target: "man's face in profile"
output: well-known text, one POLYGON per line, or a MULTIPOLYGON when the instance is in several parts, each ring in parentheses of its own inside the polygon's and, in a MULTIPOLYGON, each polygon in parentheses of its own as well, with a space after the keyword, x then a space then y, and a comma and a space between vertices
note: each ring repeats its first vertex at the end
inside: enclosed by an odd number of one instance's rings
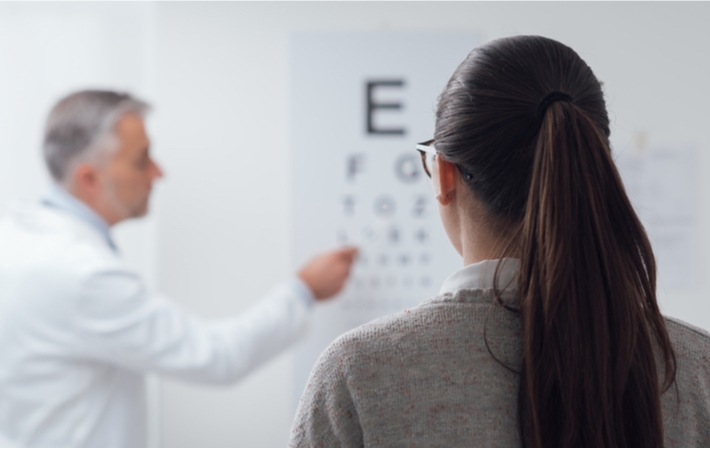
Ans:
POLYGON ((147 214, 149 199, 153 182, 158 178, 163 177, 160 169, 150 156, 150 141, 147 135, 142 117, 132 113, 127 113, 122 116, 117 123, 115 129, 115 135, 118 141, 118 148, 110 158, 104 170, 105 188, 104 192, 107 202, 122 220, 130 218, 141 217, 147 214))

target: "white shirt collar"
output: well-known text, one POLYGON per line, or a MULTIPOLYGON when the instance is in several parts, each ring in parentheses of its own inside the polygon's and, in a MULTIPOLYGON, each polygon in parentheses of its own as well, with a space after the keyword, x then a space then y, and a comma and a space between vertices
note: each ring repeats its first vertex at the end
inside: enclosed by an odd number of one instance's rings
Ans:
POLYGON ((455 272, 445 280, 439 294, 452 293, 462 289, 489 289, 494 288, 494 281, 496 268, 501 261, 500 271, 499 269, 497 288, 509 291, 517 289, 516 280, 520 265, 520 260, 513 258, 503 258, 499 260, 484 260, 480 262, 468 265, 460 269, 455 272))
POLYGON ((75 197, 58 185, 54 184, 45 195, 43 202, 48 205, 61 209, 79 218, 87 223, 100 232, 110 247, 116 252, 117 249, 111 235, 109 226, 102 217, 87 205, 75 197))

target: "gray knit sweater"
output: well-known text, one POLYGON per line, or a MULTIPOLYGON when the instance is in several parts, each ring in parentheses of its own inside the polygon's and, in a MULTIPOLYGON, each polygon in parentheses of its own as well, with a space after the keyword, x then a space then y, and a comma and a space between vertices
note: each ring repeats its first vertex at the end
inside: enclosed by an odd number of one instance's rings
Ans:
MULTIPOLYGON (((492 289, 465 289, 431 298, 413 309, 375 320, 341 336, 322 354, 313 370, 301 400, 290 437, 290 446, 359 447, 397 447, 520 446, 517 423, 518 376, 503 366, 518 368, 521 363, 521 326, 517 315, 494 303, 492 289)), ((667 319, 666 323, 677 357, 677 389, 671 388, 662 397, 666 446, 710 447, 710 334, 674 319, 667 319)), ((511 294, 504 299, 512 304, 515 300, 511 294)))

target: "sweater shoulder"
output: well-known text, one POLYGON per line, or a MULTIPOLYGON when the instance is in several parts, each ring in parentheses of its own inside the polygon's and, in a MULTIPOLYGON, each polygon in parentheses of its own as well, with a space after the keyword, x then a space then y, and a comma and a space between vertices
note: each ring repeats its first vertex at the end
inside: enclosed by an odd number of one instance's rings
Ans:
POLYGON ((451 305, 427 304, 426 302, 415 307, 377 318, 342 334, 332 342, 328 349, 331 353, 335 353, 342 357, 350 357, 360 354, 366 354, 385 349, 390 349, 403 341, 410 342, 421 339, 428 334, 428 325, 451 313, 451 305))
POLYGON ((492 342, 496 349, 508 354, 516 351, 519 338, 517 316, 495 304, 495 294, 482 290, 470 290, 440 295, 425 300, 416 307, 378 318, 342 334, 324 352, 323 357, 336 359, 341 369, 346 371, 355 368, 390 365, 394 362, 420 364, 425 355, 439 357, 446 353, 452 356, 459 353, 488 355, 486 341, 492 342))
POLYGON ((664 317, 667 329, 673 346, 678 355, 703 360, 707 363, 708 368, 710 371, 710 334, 708 331, 675 318, 668 317, 664 317))
POLYGON ((665 317, 666 327, 675 355, 676 365, 675 384, 662 395, 666 446, 681 447, 707 447, 710 443, 710 333, 703 329, 674 318, 665 317))

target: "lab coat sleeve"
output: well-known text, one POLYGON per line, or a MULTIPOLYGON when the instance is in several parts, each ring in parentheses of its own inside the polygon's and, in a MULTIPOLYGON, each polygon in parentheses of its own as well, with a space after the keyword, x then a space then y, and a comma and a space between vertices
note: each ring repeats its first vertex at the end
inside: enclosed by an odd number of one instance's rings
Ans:
POLYGON ((148 293, 141 278, 132 271, 113 269, 94 273, 85 280, 78 296, 73 321, 79 355, 89 359, 139 371, 151 371, 190 381, 209 383, 228 383, 233 382, 298 340, 305 332, 310 314, 309 310, 312 299, 304 299, 304 286, 299 286, 296 281, 279 286, 257 304, 241 315, 218 320, 202 320, 183 310, 165 297, 148 293))

